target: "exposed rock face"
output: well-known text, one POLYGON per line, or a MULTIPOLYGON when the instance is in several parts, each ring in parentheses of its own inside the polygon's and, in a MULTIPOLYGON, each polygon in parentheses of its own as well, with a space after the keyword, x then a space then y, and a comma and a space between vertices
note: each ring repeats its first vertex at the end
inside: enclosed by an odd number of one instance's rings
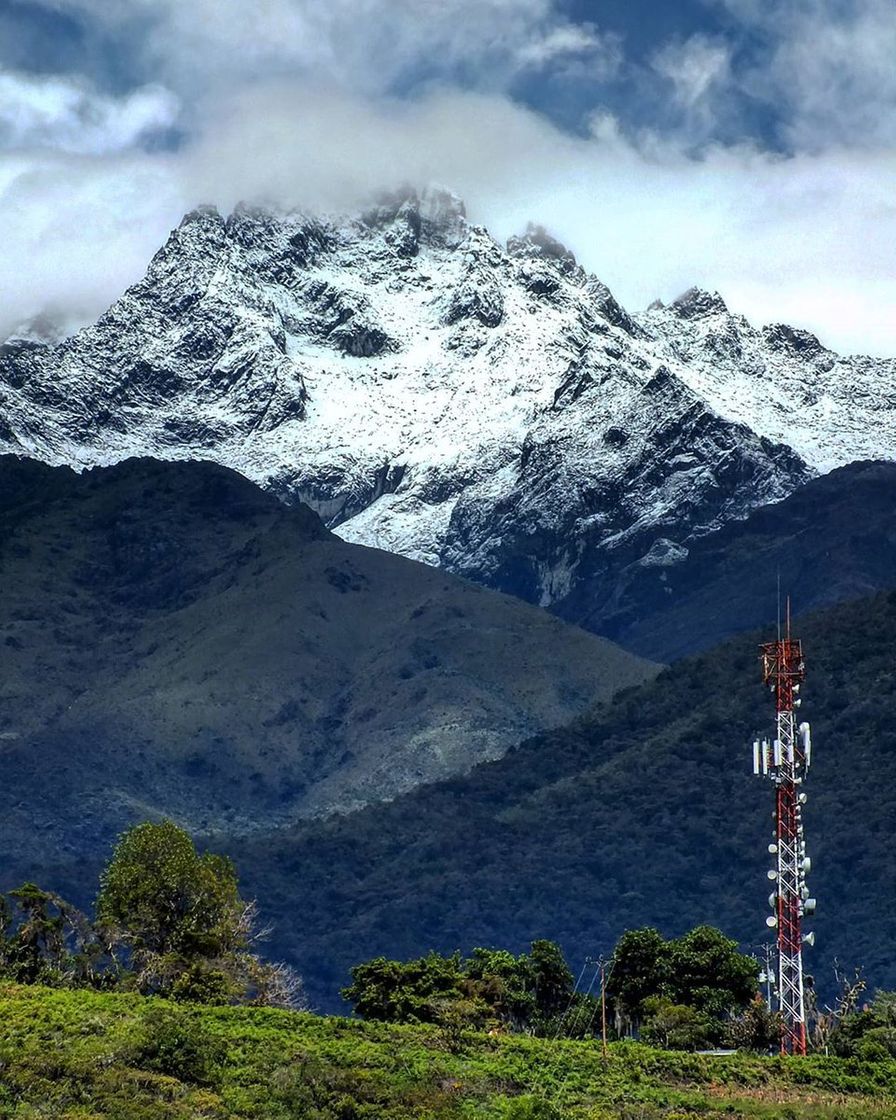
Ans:
POLYGON ((893 361, 836 357, 808 333, 781 326, 756 331, 717 296, 696 289, 635 319, 546 232, 534 226, 501 249, 482 228, 468 224, 462 203, 446 191, 397 192, 358 217, 335 220, 240 207, 227 218, 206 207, 189 213, 137 283, 96 324, 55 346, 21 338, 0 348, 0 448, 55 463, 103 464, 131 455, 211 459, 236 469, 287 501, 306 501, 345 539, 384 548, 523 596, 598 629, 612 605, 621 568, 653 555, 659 539, 680 548, 758 506, 782 498, 813 474, 858 457, 896 457, 896 372, 893 361))

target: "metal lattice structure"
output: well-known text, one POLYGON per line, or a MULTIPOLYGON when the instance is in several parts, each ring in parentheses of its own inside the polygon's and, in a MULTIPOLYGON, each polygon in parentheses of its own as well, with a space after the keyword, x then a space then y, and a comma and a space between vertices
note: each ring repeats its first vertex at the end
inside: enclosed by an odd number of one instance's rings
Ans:
POLYGON ((790 637, 788 618, 787 637, 761 645, 763 681, 776 698, 776 738, 772 741, 753 742, 754 772, 770 778, 776 787, 775 826, 774 838, 768 849, 776 858, 774 867, 768 874, 774 889, 768 900, 773 912, 766 924, 776 932, 778 954, 777 1001, 782 1021, 781 1053, 806 1054, 806 1023, 802 956, 803 944, 814 944, 814 934, 802 934, 802 918, 815 911, 815 900, 810 898, 806 878, 812 865, 806 853, 801 811, 807 796, 800 790, 811 761, 811 735, 808 723, 796 725, 795 712, 801 703, 797 693, 806 674, 800 641, 790 637))

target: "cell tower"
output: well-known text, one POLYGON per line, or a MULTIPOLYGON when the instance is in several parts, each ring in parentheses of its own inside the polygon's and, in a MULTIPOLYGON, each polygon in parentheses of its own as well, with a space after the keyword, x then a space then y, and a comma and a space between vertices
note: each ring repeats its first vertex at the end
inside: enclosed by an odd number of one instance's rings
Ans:
POLYGON ((814 913, 817 901, 809 896, 806 878, 812 864, 806 853, 801 812, 807 796, 800 790, 811 761, 811 735, 808 723, 801 723, 796 728, 795 713, 801 702, 798 695, 805 673, 801 642, 790 635, 790 613, 788 600, 786 637, 770 642, 760 645, 763 679, 776 699, 776 739, 753 742, 754 773, 769 777, 775 784, 776 796, 774 841, 767 848, 776 858, 776 866, 767 873, 774 887, 768 902, 774 913, 766 919, 767 925, 776 932, 778 952, 777 995, 782 1022, 781 1054, 806 1054, 806 1031, 802 952, 803 944, 814 945, 814 933, 802 934, 802 917, 814 913))

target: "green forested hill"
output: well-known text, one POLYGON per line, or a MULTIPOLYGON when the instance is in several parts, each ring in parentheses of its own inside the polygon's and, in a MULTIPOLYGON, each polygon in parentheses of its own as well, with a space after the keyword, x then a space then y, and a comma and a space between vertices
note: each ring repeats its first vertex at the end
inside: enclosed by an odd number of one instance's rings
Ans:
MULTIPOLYGON (((466 776, 324 824, 278 831, 232 848, 247 885, 275 921, 275 949, 297 963, 319 1003, 330 1006, 351 964, 376 954, 411 956, 430 948, 467 950, 477 944, 523 948, 534 936, 557 939, 573 962, 609 949, 624 928, 656 923, 668 936, 708 921, 750 946, 764 937, 773 786, 752 776, 751 740, 773 730, 773 706, 760 681, 755 634, 682 662, 566 730, 530 739, 500 761, 481 766, 466 776)), ((823 988, 829 987, 832 960, 864 965, 872 985, 896 987, 896 594, 883 594, 811 615, 800 623, 808 667, 802 715, 813 723, 814 754, 805 819, 813 870, 810 881, 818 900, 817 947, 806 955, 823 988)))
POLYGON ((835 1058, 771 1059, 742 1054, 721 1058, 652 1050, 634 1043, 614 1043, 605 1062, 596 1041, 554 1041, 523 1036, 447 1035, 435 1028, 388 1025, 257 1008, 187 1007, 132 995, 16 987, 0 984, 0 1120, 271 1120, 673 1120, 699 1116, 783 1120, 887 1120, 896 1110, 896 1062, 884 1059, 870 1063, 835 1058))

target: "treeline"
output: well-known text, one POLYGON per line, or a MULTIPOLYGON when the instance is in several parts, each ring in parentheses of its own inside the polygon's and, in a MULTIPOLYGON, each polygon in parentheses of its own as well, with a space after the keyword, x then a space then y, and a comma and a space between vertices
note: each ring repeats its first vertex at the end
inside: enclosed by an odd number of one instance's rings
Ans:
POLYGON ((407 963, 379 958, 352 968, 352 984, 341 993, 361 1016, 397 1023, 431 1023, 453 1030, 464 1028, 523 1032, 539 1036, 587 1038, 603 1032, 605 1020, 609 1038, 634 1037, 664 1048, 691 1049, 726 1046, 764 1051, 778 1044, 780 1026, 759 995, 757 961, 739 952, 736 943, 712 927, 701 926, 680 938, 667 941, 652 928, 624 933, 608 962, 589 962, 576 980, 557 944, 546 940, 533 941, 529 953, 516 956, 504 950, 476 948, 468 959, 434 953, 407 963))
MULTIPOLYGON (((663 1049, 693 1050, 720 1047, 768 1052, 777 1050, 782 1023, 761 998, 758 962, 715 928, 704 925, 669 940, 652 927, 624 932, 607 961, 589 961, 575 978, 558 944, 544 939, 533 941, 527 954, 479 946, 468 956, 433 953, 406 962, 380 957, 354 966, 342 996, 362 1018, 393 1023, 437 1025, 454 1044, 465 1031, 514 1032, 549 1038, 634 1038, 663 1049)), ((93 920, 56 894, 29 883, 0 897, 0 977, 20 984, 130 991, 188 1003, 304 1007, 301 980, 287 965, 265 961, 257 949, 267 932, 259 928, 255 904, 241 898, 235 866, 223 855, 198 852, 188 833, 169 821, 138 824, 123 835, 101 876, 93 920)), ((818 1052, 868 1060, 896 1057, 896 993, 878 992, 870 1002, 864 999, 866 984, 859 970, 850 976, 838 969, 839 994, 833 1005, 819 1008, 809 987, 809 1043, 818 1052)))
MULTIPOLYGON (((476 948, 466 960, 458 953, 447 956, 436 953, 405 962, 380 957, 352 968, 352 983, 341 992, 363 1018, 403 1024, 432 1023, 456 1040, 464 1029, 515 1032, 543 1037, 592 1038, 602 1034, 605 1017, 608 1040, 634 1038, 660 1049, 689 1051, 720 1048, 776 1054, 780 1045, 781 1019, 768 1006, 759 989, 759 965, 754 957, 739 952, 736 943, 711 926, 699 926, 679 938, 665 939, 656 929, 646 928, 624 932, 607 962, 589 962, 576 980, 556 943, 545 940, 533 942, 529 953, 516 956, 504 950, 476 948)), ((879 990, 869 1002, 863 1000, 866 985, 859 969, 849 976, 837 968, 838 994, 832 1005, 818 1007, 811 985, 807 992, 809 1050, 814 1052, 870 1060, 896 1058, 896 993, 879 990)))

